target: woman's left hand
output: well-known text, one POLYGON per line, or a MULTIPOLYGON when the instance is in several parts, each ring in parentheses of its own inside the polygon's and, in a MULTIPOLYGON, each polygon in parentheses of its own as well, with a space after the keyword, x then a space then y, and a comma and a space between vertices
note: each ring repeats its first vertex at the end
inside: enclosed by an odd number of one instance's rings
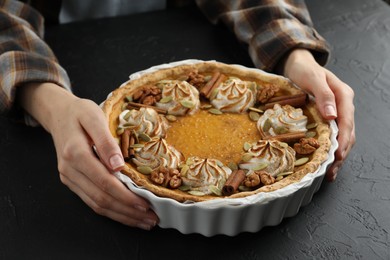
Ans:
POLYGON ((355 133, 354 112, 355 110, 353 102, 354 98, 354 91, 345 83, 330 71, 318 64, 311 53, 307 50, 303 49, 295 49, 289 55, 285 61, 283 74, 301 88, 314 96, 319 110, 324 118, 330 120, 335 119, 339 129, 338 139, 339 146, 335 154, 335 161, 328 170, 326 176, 329 181, 335 181, 339 169, 349 153, 355 142, 355 133))

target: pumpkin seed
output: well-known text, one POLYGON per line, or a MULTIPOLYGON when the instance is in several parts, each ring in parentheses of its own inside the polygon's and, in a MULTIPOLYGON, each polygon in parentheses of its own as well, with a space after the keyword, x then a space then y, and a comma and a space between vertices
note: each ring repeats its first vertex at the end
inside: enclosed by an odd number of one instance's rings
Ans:
POLYGON ((127 109, 128 103, 124 102, 126 103, 122 104, 121 109, 123 111, 127 109))
POLYGON ((308 162, 309 160, 309 158, 307 157, 303 157, 299 159, 295 161, 294 167, 295 166, 300 166, 308 162))
POLYGON ((120 127, 118 127, 116 131, 117 136, 118 135, 122 135, 124 132, 124 128, 120 127))
POLYGON ((178 164, 178 168, 180 169, 183 168, 184 165, 187 165, 183 162, 182 162, 178 164))
POLYGON ((205 104, 200 107, 202 109, 207 109, 212 108, 212 105, 210 104, 205 104))
POLYGON ((197 196, 202 196, 207 195, 203 192, 194 190, 192 190, 188 191, 189 194, 197 196))
POLYGON ((227 166, 229 167, 227 168, 229 168, 233 171, 238 169, 238 168, 237 164, 233 162, 229 162, 227 166))
POLYGON ((274 130, 276 134, 284 134, 288 132, 288 128, 287 128, 283 126, 277 126, 274 130))
POLYGON ((219 181, 217 187, 219 190, 222 190, 226 182, 226 179, 222 177, 219 181))
POLYGON ((193 158, 189 157, 188 159, 187 157, 186 163, 189 167, 190 165, 194 164, 194 162, 193 158))
POLYGON ((139 139, 137 134, 135 130, 133 128, 132 132, 132 136, 133 135, 135 139, 135 143, 139 143, 139 139))
POLYGON ((253 121, 257 122, 259 120, 260 116, 260 114, 254 111, 250 111, 248 115, 249 115, 249 118, 253 121))
POLYGON ((268 118, 264 121, 262 129, 264 133, 265 132, 268 132, 272 126, 272 123, 270 119, 268 118))
POLYGON ((317 127, 318 125, 318 123, 314 122, 315 123, 311 123, 306 126, 307 129, 312 129, 317 127))
POLYGON ((133 97, 129 95, 124 98, 129 102, 133 102, 133 97))
POLYGON ((190 190, 190 186, 188 185, 181 185, 178 189, 182 191, 189 191, 190 190))
POLYGON ((215 90, 214 88, 210 94, 209 100, 214 100, 218 94, 219 91, 216 87, 215 90))
POLYGON ((184 164, 180 171, 180 175, 182 176, 186 176, 189 169, 189 166, 185 164, 184 164))
POLYGON ((131 115, 131 111, 128 111, 123 117, 123 119, 127 121, 129 119, 131 115))
POLYGON ((145 133, 140 133, 138 136, 138 138, 142 140, 143 141, 147 142, 151 141, 151 137, 145 133))
POLYGON ((221 167, 225 166, 224 165, 221 161, 217 160, 216 161, 217 166, 221 167))
POLYGON ((194 108, 195 104, 191 101, 187 100, 181 100, 180 103, 182 106, 190 109, 194 108))
POLYGON ((177 121, 177 117, 173 115, 166 115, 166 119, 171 122, 173 122, 177 121))
POLYGON ((264 169, 267 167, 268 167, 268 163, 259 163, 253 168, 252 169, 252 170, 257 171, 264 169))
POLYGON ((243 146, 244 150, 244 151, 248 151, 252 146, 250 143, 246 142, 245 142, 243 146))
POLYGON ((287 148, 289 145, 288 144, 284 142, 281 142, 279 143, 282 148, 287 148))
POLYGON ((292 174, 294 172, 289 171, 291 172, 283 172, 276 175, 277 177, 282 176, 282 177, 287 176, 292 174))
POLYGON ((253 157, 253 155, 249 153, 245 153, 245 155, 244 153, 241 159, 243 162, 249 162, 253 157))
POLYGON ((238 190, 243 192, 247 191, 251 191, 251 188, 248 187, 244 185, 240 185, 238 188, 238 190))
POLYGON ((171 96, 167 96, 163 98, 161 99, 160 99, 159 103, 168 103, 173 100, 173 97, 171 96))
POLYGON ((207 111, 212 114, 219 115, 223 114, 220 110, 215 108, 212 108, 207 111))
POLYGON ((213 193, 218 196, 222 196, 222 191, 217 187, 213 185, 210 185, 209 188, 209 190, 213 193))
POLYGON ((131 127, 134 125, 132 123, 126 122, 128 123, 124 123, 123 126, 123 127, 127 128, 125 127, 131 127))
POLYGON ((154 170, 151 167, 147 166, 138 166, 137 168, 137 172, 138 171, 143 174, 146 175, 152 174, 150 173, 154 170))
POLYGON ((316 132, 314 131, 309 131, 305 133, 305 135, 307 138, 311 138, 316 136, 316 132))
POLYGON ((275 179, 275 181, 279 181, 283 179, 285 177, 283 176, 277 176, 275 179))
POLYGON ((255 112, 260 113, 264 113, 264 111, 260 109, 253 107, 249 107, 248 109, 255 112))

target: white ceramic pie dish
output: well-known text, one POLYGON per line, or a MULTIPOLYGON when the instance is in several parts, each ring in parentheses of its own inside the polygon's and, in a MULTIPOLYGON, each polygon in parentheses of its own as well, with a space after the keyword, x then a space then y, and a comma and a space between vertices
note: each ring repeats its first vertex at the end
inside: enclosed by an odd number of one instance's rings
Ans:
MULTIPOLYGON (((324 162, 316 172, 307 174, 301 181, 289 185, 281 189, 271 192, 260 193, 243 198, 229 199, 217 199, 203 202, 191 203, 181 203, 175 200, 168 198, 159 197, 147 190, 137 186, 129 177, 119 172, 114 175, 125 184, 131 190, 140 196, 145 198, 151 203, 151 207, 159 217, 159 226, 163 228, 171 228, 176 229, 184 234, 197 233, 207 236, 212 236, 220 234, 231 236, 244 232, 256 232, 267 226, 271 226, 278 225, 284 218, 293 216, 297 214, 301 206, 307 205, 311 201, 314 194, 319 189, 328 166, 334 161, 334 153, 338 147, 337 138, 338 129, 335 121, 330 121, 331 133, 331 146, 328 155, 328 159, 324 162)), ((168 68, 184 64, 204 62, 200 60, 186 60, 157 66, 135 73, 130 76, 130 80, 136 79, 144 75, 163 68, 168 68)), ((241 67, 240 65, 233 65, 241 67)))

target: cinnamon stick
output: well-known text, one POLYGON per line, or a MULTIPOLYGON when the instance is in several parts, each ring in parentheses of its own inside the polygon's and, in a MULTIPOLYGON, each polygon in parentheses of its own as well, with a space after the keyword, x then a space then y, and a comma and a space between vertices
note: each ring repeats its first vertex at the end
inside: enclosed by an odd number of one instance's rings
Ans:
POLYGON ((262 140, 277 140, 283 142, 292 142, 300 139, 301 138, 305 137, 305 132, 293 132, 289 133, 281 134, 274 136, 263 136, 262 140))
POLYGON ((240 169, 233 171, 225 183, 225 184, 222 189, 222 191, 223 195, 228 196, 236 192, 239 186, 245 178, 246 175, 244 171, 240 169))
POLYGON ((307 100, 308 96, 306 93, 301 93, 303 94, 289 95, 276 97, 272 98, 265 104, 264 105, 264 109, 266 109, 273 108, 275 104, 280 104, 281 106, 286 105, 290 105, 294 107, 300 107, 304 106, 307 100))
POLYGON ((214 84, 217 80, 221 74, 221 73, 217 71, 218 72, 214 72, 211 79, 209 80, 201 90, 202 91, 200 91, 202 95, 207 97, 207 96, 209 93, 211 89, 214 85, 214 84))
POLYGON ((130 137, 130 129, 126 128, 121 136, 121 148, 122 154, 125 160, 127 160, 131 157, 129 155, 130 137))
POLYGON ((208 98, 210 98, 210 96, 213 90, 217 87, 224 81, 226 80, 226 76, 224 74, 220 74, 220 75, 213 85, 210 89, 206 96, 208 98))
POLYGON ((150 108, 154 109, 157 113, 163 114, 167 114, 167 110, 160 108, 156 108, 158 107, 143 104, 134 102, 128 102, 127 108, 129 109, 136 108, 150 108))

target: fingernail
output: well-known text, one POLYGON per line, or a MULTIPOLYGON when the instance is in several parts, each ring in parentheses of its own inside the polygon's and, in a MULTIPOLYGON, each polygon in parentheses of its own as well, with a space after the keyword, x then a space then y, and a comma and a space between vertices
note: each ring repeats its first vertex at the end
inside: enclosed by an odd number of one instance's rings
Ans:
POLYGON ((151 229, 153 226, 146 224, 142 223, 138 223, 137 226, 138 227, 145 230, 151 230, 151 229))
POLYGON ((345 158, 346 154, 346 150, 343 150, 341 156, 343 161, 345 158))
POLYGON ((144 219, 144 224, 148 225, 152 227, 153 227, 158 223, 154 220, 150 219, 144 219))
POLYGON ((116 154, 111 157, 109 161, 110 163, 111 168, 114 170, 121 168, 124 164, 123 158, 120 155, 116 154))
POLYGON ((140 205, 135 205, 134 207, 139 210, 143 212, 147 212, 148 210, 149 209, 145 207, 140 205))
POLYGON ((339 170, 339 167, 335 167, 332 172, 333 176, 332 174, 331 181, 335 181, 336 178, 339 170))
POLYGON ((328 106, 325 106, 325 115, 331 117, 335 117, 337 116, 336 111, 334 107, 335 106, 330 105, 326 105, 328 106))

